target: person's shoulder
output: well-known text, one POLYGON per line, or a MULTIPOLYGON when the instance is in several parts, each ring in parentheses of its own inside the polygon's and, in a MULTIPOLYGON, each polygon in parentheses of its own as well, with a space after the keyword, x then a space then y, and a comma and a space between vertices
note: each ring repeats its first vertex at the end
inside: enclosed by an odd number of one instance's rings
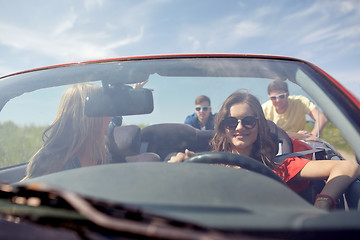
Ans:
POLYGON ((185 119, 185 123, 190 123, 194 122, 197 118, 197 114, 196 113, 192 113, 194 114, 188 115, 185 119))
POLYGON ((272 100, 269 100, 265 102, 261 105, 263 109, 269 108, 273 106, 272 102, 270 101, 272 100))
POLYGON ((308 98, 302 95, 290 95, 289 98, 291 100, 297 100, 304 101, 302 100, 309 101, 310 101, 308 98))
POLYGON ((198 114, 194 113, 192 114, 191 114, 186 117, 187 119, 190 118, 195 118, 198 116, 196 115, 198 114))
POLYGON ((301 105, 305 106, 310 109, 312 110, 315 106, 313 102, 308 98, 302 95, 293 95, 289 97, 291 103, 292 101, 292 104, 297 105, 301 105))

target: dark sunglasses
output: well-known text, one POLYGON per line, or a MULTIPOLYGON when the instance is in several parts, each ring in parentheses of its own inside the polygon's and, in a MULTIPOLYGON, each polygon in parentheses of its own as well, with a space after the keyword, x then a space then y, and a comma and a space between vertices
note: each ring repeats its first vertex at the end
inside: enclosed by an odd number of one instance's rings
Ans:
POLYGON ((238 119, 234 117, 226 117, 222 122, 222 123, 224 127, 225 128, 232 131, 236 129, 240 121, 243 127, 247 129, 252 129, 256 126, 258 118, 254 116, 247 116, 241 119, 238 119))
POLYGON ((282 94, 270 96, 268 97, 272 100, 276 100, 277 98, 281 99, 285 99, 285 98, 287 94, 288 93, 282 93, 282 94))
POLYGON ((209 111, 207 110, 211 107, 209 106, 202 106, 200 107, 196 107, 195 109, 196 111, 200 111, 202 109, 204 111, 209 111))

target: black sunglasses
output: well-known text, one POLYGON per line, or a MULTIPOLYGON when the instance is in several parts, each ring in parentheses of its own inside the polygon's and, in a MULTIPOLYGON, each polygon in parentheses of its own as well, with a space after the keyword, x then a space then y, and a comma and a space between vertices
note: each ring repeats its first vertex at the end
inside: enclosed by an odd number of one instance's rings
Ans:
POLYGON ((211 107, 209 106, 202 106, 200 107, 196 107, 195 109, 196 111, 200 111, 202 109, 204 111, 209 111, 207 110, 211 107))
POLYGON ((243 127, 247 129, 252 129, 256 126, 258 118, 254 116, 247 116, 241 119, 238 119, 234 117, 226 117, 222 122, 222 123, 224 127, 225 128, 232 131, 236 129, 240 121, 243 127))

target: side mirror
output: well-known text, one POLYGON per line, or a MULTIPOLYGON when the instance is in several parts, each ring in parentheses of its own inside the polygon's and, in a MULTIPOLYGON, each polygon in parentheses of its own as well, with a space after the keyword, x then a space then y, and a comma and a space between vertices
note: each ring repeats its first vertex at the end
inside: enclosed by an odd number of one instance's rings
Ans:
POLYGON ((129 86, 121 84, 114 85, 109 85, 99 89, 97 92, 87 97, 84 111, 86 116, 91 117, 114 116, 122 116, 131 115, 148 114, 152 112, 154 108, 152 91, 148 89, 144 88, 133 88, 129 86))

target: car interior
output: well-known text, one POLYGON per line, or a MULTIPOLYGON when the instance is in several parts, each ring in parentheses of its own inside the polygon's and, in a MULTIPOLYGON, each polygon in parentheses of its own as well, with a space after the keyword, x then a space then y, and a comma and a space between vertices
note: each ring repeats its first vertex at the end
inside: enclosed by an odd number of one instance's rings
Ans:
MULTIPOLYGON (((214 130, 200 130, 188 125, 180 123, 163 123, 146 126, 142 129, 136 125, 123 125, 115 126, 109 134, 109 147, 112 157, 111 163, 138 162, 167 162, 174 155, 179 152, 183 152, 187 149, 196 153, 205 153, 211 150, 209 143, 215 132, 214 130)), ((99 91, 97 95, 90 96, 85 106, 85 112, 89 117, 98 116, 115 115, 124 116, 153 111, 153 99, 151 91, 147 89, 135 89, 118 85, 114 87, 103 88, 103 91, 99 91), (129 107, 129 100, 139 103, 139 108, 129 107), (126 97, 119 100, 119 91, 126 97), (115 102, 120 102, 123 104, 111 104, 115 102)), ((287 157, 296 152, 296 156, 304 156, 308 154, 308 151, 299 151, 298 146, 299 143, 294 142, 285 131, 268 120, 271 137, 277 147, 277 151, 276 162, 280 163, 287 157)), ((13 167, 3 168, 0 174, 0 182, 7 183, 14 183, 20 181, 25 175, 27 163, 23 163, 13 167)), ((314 202, 316 194, 320 192, 324 185, 324 181, 312 181, 307 189, 298 194, 310 203, 314 202)), ((354 191, 356 182, 349 188, 354 188, 348 191, 348 198, 356 199, 360 193, 354 191)), ((355 200, 352 204, 351 199, 348 203, 348 207, 357 208, 355 200)), ((345 208, 343 198, 338 204, 338 208, 345 208)), ((323 158, 326 153, 322 150, 315 153, 323 158)))
MULTIPOLYGON (((209 143, 214 135, 214 130, 208 130, 202 131, 185 124, 179 123, 160 123, 148 125, 142 128, 140 126, 131 124, 115 126, 109 134, 109 148, 112 155, 112 163, 117 164, 139 162, 166 162, 175 154, 179 152, 184 152, 186 148, 196 153, 205 153, 211 150, 209 143)), ((139 115, 153 112, 154 104, 153 94, 151 90, 146 88, 134 89, 124 84, 120 84, 115 81, 108 82, 102 82, 103 89, 95 95, 89 97, 85 107, 85 112, 89 117, 108 116, 116 116, 139 115)), ((280 164, 287 156, 305 156, 315 154, 317 159, 328 159, 331 154, 331 149, 312 152, 307 149, 299 149, 299 142, 294 141, 284 130, 278 127, 273 122, 268 121, 272 139, 277 147, 277 155, 274 159, 280 164)), ((0 176, 0 182, 5 183, 14 183, 19 181, 25 177, 27 163, 23 163, 18 165, 1 169, 0 176)), ((349 188, 345 195, 346 201, 340 199, 337 208, 342 210, 346 207, 357 209, 359 208, 357 199, 360 197, 360 192, 359 181, 355 181, 349 188)), ((315 196, 320 192, 324 185, 324 181, 311 181, 309 187, 298 194, 311 204, 315 201, 315 196)), ((139 73, 134 74, 135 71, 128 70, 124 79, 129 79, 129 82, 139 82, 149 77, 147 72, 144 77, 139 73)), ((18 93, 16 88, 9 91, 9 95, 14 96, 22 94, 22 90, 18 93)), ((195 76, 201 75, 196 68, 193 73, 195 76)), ((181 68, 175 76, 181 76, 181 68)), ((166 76, 169 73, 160 71, 161 74, 166 76)))

